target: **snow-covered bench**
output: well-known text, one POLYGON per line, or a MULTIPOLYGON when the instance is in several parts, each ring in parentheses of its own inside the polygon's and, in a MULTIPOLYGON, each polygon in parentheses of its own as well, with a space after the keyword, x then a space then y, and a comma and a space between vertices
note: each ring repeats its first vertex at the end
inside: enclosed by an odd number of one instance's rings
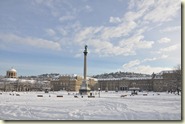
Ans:
POLYGON ((16 94, 16 96, 20 96, 20 94, 16 94))
POLYGON ((88 98, 95 98, 95 96, 88 96, 88 98))
POLYGON ((57 95, 57 97, 63 97, 63 95, 57 95))
POLYGON ((122 95, 119 97, 126 97, 128 95, 122 95))
POLYGON ((43 97, 43 95, 37 95, 37 97, 43 97))

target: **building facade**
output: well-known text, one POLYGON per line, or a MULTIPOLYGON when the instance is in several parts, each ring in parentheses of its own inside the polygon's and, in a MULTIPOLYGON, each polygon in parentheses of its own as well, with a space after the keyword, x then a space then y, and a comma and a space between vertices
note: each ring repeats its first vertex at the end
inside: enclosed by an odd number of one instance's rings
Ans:
POLYGON ((117 91, 121 90, 119 91, 129 90, 129 88, 139 88, 141 90, 146 90, 150 91, 154 90, 153 87, 153 81, 149 79, 129 79, 122 78, 118 79, 99 79, 98 82, 98 87, 102 90, 107 90, 105 91, 110 90, 114 91, 119 90, 117 91))
POLYGON ((158 74, 154 77, 156 78, 149 77, 145 78, 121 78, 103 79, 98 79, 98 83, 95 90, 98 90, 99 87, 101 90, 110 91, 108 90, 112 91, 121 90, 119 91, 129 90, 129 88, 138 88, 141 90, 152 91, 156 92, 169 91, 176 91, 177 89, 177 88, 181 90, 181 81, 183 80, 177 80, 177 77, 174 71, 161 71, 163 72, 158 74))
MULTIPOLYGON (((73 75, 63 75, 58 78, 54 79, 53 78, 50 82, 51 86, 51 90, 57 91, 62 90, 70 91, 74 91, 78 92, 80 88, 81 83, 82 85, 83 78, 81 76, 73 75)), ((87 78, 88 86, 93 89, 95 88, 95 84, 97 84, 96 80, 91 78, 87 78)))
POLYGON ((49 84, 50 86, 50 81, 46 80, 41 80, 41 81, 33 79, 27 78, 18 78, 17 75, 17 71, 14 69, 12 68, 6 72, 6 76, 5 77, 1 77, 0 80, 0 91, 40 91, 44 89, 42 88, 50 87, 49 84))
MULTIPOLYGON (((180 76, 175 73, 175 71, 163 71, 155 75, 155 77, 151 76, 152 77, 139 77, 135 78, 131 77, 116 78, 102 79, 98 79, 87 77, 87 82, 88 86, 92 91, 96 90, 96 92, 99 88, 104 91, 121 91, 128 90, 131 88, 139 88, 140 90, 151 91, 159 92, 164 91, 176 91, 177 89, 181 90, 182 80, 181 74, 180 76)), ((2 76, 0 79, 0 90, 5 91, 40 91, 46 89, 57 91, 63 90, 70 91, 74 91, 78 92, 82 83, 83 79, 83 77, 82 76, 72 75, 62 75, 55 78, 40 79, 40 78, 36 79, 32 79, 26 78, 28 79, 17 78, 17 72, 16 70, 12 68, 12 69, 8 70, 4 79, 2 76)))

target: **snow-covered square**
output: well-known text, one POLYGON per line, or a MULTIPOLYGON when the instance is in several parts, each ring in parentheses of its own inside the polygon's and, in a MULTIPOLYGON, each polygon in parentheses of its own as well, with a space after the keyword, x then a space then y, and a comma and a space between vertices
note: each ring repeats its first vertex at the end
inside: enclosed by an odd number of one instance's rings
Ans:
POLYGON ((177 95, 165 92, 138 92, 138 95, 130 96, 131 92, 121 91, 117 92, 113 91, 106 92, 101 90, 99 97, 99 91, 91 93, 96 97, 94 98, 88 98, 88 96, 82 96, 74 92, 64 92, 66 91, 54 92, 50 91, 49 93, 39 92, 0 92, 0 119, 3 120, 181 120, 181 95, 177 95), (38 95, 43 96, 38 98, 38 95), (58 96, 64 96, 62 97, 56 97, 58 96))

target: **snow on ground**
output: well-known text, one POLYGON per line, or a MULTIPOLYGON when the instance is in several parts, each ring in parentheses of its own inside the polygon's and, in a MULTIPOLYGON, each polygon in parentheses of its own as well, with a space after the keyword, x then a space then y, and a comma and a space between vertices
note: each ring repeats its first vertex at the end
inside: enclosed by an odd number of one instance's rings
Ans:
POLYGON ((143 94, 147 94, 147 92, 139 92, 139 94, 134 96, 130 96, 131 92, 122 92, 124 91, 116 92, 112 91, 106 92, 102 91, 100 94, 100 99, 98 92, 94 92, 95 98, 88 98, 87 96, 83 96, 83 98, 77 94, 78 98, 74 98, 75 93, 69 93, 62 91, 64 92, 51 92, 47 93, 41 92, 0 92, 0 119, 3 120, 181 120, 181 95, 169 94, 165 92, 161 92, 159 96, 157 92, 148 92, 148 96, 143 96, 143 94), (43 97, 37 97, 37 95, 43 95, 43 97), (63 95, 63 97, 57 97, 57 95, 63 95), (128 95, 125 97, 119 97, 122 95, 128 95), (16 94, 20 94, 20 96, 16 96, 16 94))

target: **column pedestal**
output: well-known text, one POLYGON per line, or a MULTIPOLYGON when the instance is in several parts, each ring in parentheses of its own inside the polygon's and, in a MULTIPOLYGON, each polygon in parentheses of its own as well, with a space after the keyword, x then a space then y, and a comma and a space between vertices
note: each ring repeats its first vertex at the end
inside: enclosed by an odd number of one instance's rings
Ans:
POLYGON ((79 93, 82 95, 88 95, 90 91, 90 89, 87 84, 86 80, 83 80, 83 81, 80 88, 79 93))

